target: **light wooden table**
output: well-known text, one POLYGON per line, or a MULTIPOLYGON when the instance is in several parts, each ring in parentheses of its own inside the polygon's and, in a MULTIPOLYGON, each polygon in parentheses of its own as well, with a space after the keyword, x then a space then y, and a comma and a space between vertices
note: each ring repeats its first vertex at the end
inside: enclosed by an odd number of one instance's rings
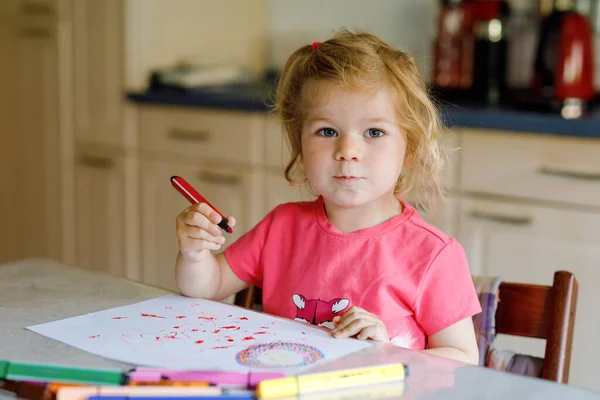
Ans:
MULTIPOLYGON (((133 366, 99 357, 24 329, 29 326, 134 303, 167 294, 164 290, 123 279, 68 266, 46 259, 31 259, 0 266, 0 359, 67 364, 88 367, 129 369, 133 366)), ((475 366, 467 366, 457 362, 387 344, 373 346, 364 350, 314 368, 313 372, 391 362, 402 362, 409 366, 411 372, 402 390, 397 386, 389 388, 379 387, 382 395, 402 394, 401 399, 600 399, 600 393, 531 378, 522 377, 475 366)), ((364 394, 372 396, 378 392, 371 387, 364 394)))

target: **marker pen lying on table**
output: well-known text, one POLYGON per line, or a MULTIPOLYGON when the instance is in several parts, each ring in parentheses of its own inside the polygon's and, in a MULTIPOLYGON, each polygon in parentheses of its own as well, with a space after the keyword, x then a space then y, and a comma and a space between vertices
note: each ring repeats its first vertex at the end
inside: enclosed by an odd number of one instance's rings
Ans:
POLYGON ((228 221, 226 217, 220 212, 205 198, 201 195, 186 181, 182 178, 178 176, 174 176, 170 178, 172 184, 174 188, 180 192, 191 204, 195 204, 203 202, 210 206, 214 211, 220 215, 222 219, 217 225, 227 232, 227 233, 232 234, 233 232, 232 228, 228 225, 228 221))
POLYGON ((138 368, 128 373, 130 384, 137 382, 154 382, 166 379, 181 382, 195 382, 193 381, 207 382, 213 385, 227 385, 240 386, 250 388, 255 388, 261 381, 285 377, 286 375, 282 373, 270 372, 250 372, 246 373, 238 372, 210 371, 180 370, 164 370, 152 368, 138 368))
POLYGON ((56 395, 56 400, 86 400, 92 396, 129 397, 127 398, 150 397, 192 397, 215 396, 223 395, 229 393, 226 389, 214 386, 196 387, 189 387, 141 386, 88 386, 86 387, 68 387, 60 388, 56 395))
POLYGON ((289 397, 310 394, 332 390, 347 389, 355 387, 361 387, 372 384, 380 384, 403 380, 408 374, 408 367, 402 364, 394 364, 352 369, 302 375, 264 381, 259 384, 257 388, 257 394, 260 399, 289 397))
POLYGON ((47 382, 66 382, 92 384, 107 385, 121 385, 126 376, 123 372, 119 370, 99 369, 93 369, 59 365, 53 364, 36 364, 19 362, 5 361, 0 366, 0 380, 30 381, 47 382))

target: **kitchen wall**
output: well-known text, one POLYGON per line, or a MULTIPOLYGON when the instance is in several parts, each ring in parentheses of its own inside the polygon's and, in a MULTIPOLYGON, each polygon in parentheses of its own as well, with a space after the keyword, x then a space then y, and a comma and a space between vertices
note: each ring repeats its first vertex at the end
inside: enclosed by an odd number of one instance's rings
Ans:
POLYGON ((301 0, 268 0, 268 35, 267 62, 269 67, 282 68, 289 54, 303 44, 326 40, 336 29, 343 28, 365 30, 377 35, 395 47, 411 54, 418 62, 425 77, 429 77, 429 69, 432 43, 437 30, 438 0, 379 0, 375 1, 353 0, 301 0))

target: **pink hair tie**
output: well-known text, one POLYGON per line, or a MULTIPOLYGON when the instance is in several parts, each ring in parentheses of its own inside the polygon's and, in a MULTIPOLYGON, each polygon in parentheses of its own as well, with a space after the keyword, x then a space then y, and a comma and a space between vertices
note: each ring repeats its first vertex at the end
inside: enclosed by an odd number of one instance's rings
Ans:
POLYGON ((311 46, 312 51, 314 51, 319 44, 321 44, 321 42, 313 42, 311 46))

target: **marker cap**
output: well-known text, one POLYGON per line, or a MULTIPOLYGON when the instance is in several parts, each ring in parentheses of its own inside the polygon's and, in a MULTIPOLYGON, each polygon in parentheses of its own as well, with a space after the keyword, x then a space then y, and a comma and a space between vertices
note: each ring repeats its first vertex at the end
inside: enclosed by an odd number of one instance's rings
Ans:
POLYGON ((263 381, 257 386, 257 396, 262 399, 271 398, 280 398, 298 395, 299 391, 298 379, 295 377, 290 377, 286 378, 283 378, 263 381))

